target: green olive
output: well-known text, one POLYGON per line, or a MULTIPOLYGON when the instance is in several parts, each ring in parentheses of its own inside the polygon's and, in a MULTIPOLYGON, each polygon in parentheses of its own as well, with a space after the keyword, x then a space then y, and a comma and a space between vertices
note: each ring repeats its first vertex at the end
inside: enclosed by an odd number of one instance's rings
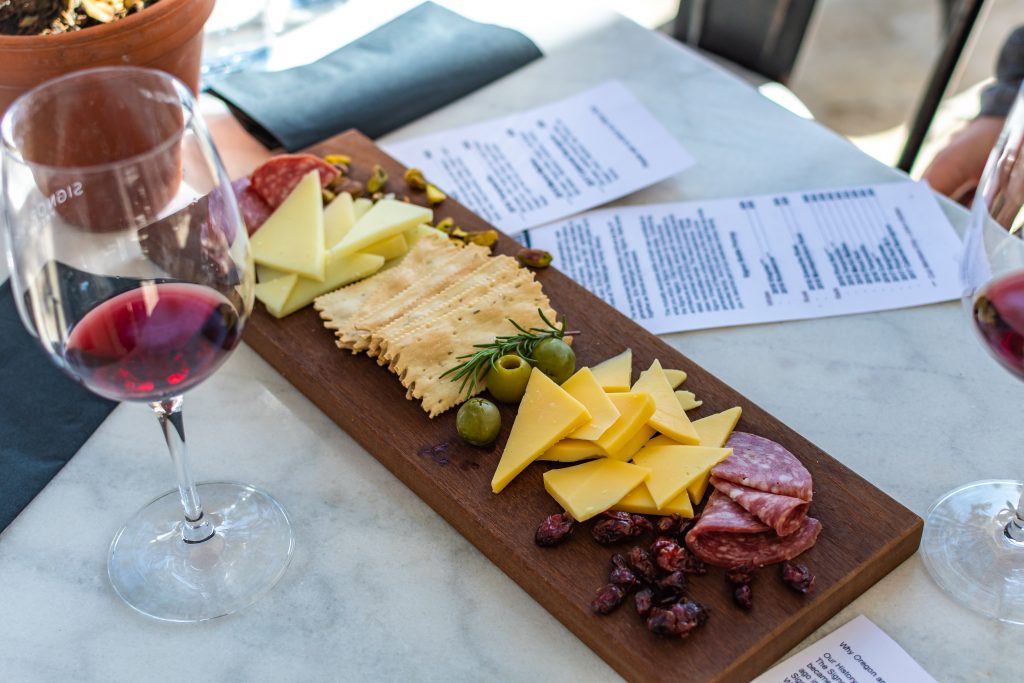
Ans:
POLYGON ((542 340, 534 349, 532 359, 534 365, 555 382, 561 384, 575 372, 575 354, 571 347, 563 340, 554 337, 542 340))
POLYGON ((499 401, 507 403, 518 403, 523 397, 532 369, 531 365, 519 356, 515 354, 508 354, 501 357, 486 375, 486 383, 488 390, 493 397, 499 401))
POLYGON ((456 422, 457 432, 461 438, 472 445, 483 446, 491 443, 497 438, 501 425, 501 417, 498 409, 492 402, 478 397, 469 399, 460 408, 457 414, 456 422))

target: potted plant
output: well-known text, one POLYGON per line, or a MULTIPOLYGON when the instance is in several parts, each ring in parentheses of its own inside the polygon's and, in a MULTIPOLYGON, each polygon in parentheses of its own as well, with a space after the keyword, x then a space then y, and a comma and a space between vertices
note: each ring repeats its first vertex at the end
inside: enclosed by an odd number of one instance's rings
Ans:
MULTIPOLYGON (((40 35, 0 35, 0 115, 22 93, 52 78, 74 71, 91 67, 117 65, 135 65, 163 70, 181 79, 195 92, 198 88, 202 45, 202 29, 213 8, 214 0, 159 0, 116 20, 73 31, 40 35)), ((82 0, 58 0, 70 7, 82 0)))

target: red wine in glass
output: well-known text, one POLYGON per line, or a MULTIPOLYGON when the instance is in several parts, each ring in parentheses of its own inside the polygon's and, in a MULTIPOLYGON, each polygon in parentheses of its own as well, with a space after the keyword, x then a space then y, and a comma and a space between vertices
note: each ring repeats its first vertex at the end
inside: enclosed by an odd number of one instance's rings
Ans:
POLYGON ((1018 377, 1024 379, 1024 272, 1018 272, 994 279, 978 292, 975 298, 972 310, 972 318, 982 339, 999 362, 1018 377))
POLYGON ((236 310, 225 297, 212 288, 194 284, 172 283, 146 284, 108 299, 89 311, 72 329, 65 347, 64 359, 74 374, 94 392, 117 401, 157 401, 166 397, 178 395, 202 381, 216 370, 238 343, 241 325, 236 310))

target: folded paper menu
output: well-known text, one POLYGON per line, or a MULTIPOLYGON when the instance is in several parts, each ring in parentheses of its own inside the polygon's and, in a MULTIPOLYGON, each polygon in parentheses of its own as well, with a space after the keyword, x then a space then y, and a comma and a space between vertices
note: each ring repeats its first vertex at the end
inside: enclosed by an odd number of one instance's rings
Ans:
POLYGON ((517 232, 593 208, 676 174, 694 164, 694 159, 622 83, 611 81, 577 95, 547 105, 470 126, 386 145, 383 149, 406 165, 422 169, 428 178, 488 222, 508 232, 517 232))
POLYGON ((924 183, 900 182, 888 184, 670 204, 621 207, 587 213, 522 233, 521 242, 553 253, 553 265, 629 317, 656 334, 723 326, 830 316, 920 305, 959 298, 961 292, 958 268, 960 241, 929 187, 924 183))
POLYGON ((782 662, 755 679, 752 683, 810 683, 839 681, 845 683, 937 683, 934 679, 893 640, 862 614, 822 639, 782 662))

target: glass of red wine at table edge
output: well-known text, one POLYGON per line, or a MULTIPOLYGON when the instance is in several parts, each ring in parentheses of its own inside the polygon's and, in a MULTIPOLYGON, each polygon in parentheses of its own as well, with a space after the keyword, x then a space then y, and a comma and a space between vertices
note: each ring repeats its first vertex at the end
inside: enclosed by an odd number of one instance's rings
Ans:
POLYGON ((59 367, 89 390, 112 400, 147 403, 157 416, 169 449, 179 488, 157 498, 136 513, 116 534, 109 550, 108 573, 115 591, 135 610, 160 619, 183 622, 201 621, 232 613, 254 602, 281 578, 292 555, 294 541, 287 513, 270 495, 253 486, 232 482, 195 483, 189 469, 181 409, 183 393, 213 374, 236 347, 253 304, 254 275, 247 237, 224 169, 188 88, 171 76, 144 68, 112 67, 79 72, 43 84, 14 103, 0 122, 2 169, 2 214, 13 292, 24 323, 59 367))
MULTIPOLYGON (((1024 95, 1019 92, 1002 132, 989 157, 982 179, 974 197, 970 223, 965 236, 961 270, 964 286, 964 305, 977 336, 1002 367, 1024 380, 1024 231, 1024 111, 1024 95)), ((945 592, 976 612, 1006 622, 1024 624, 1024 485, 1020 480, 986 480, 966 484, 946 494, 931 507, 927 516, 921 548, 924 564, 935 581, 945 592)))

